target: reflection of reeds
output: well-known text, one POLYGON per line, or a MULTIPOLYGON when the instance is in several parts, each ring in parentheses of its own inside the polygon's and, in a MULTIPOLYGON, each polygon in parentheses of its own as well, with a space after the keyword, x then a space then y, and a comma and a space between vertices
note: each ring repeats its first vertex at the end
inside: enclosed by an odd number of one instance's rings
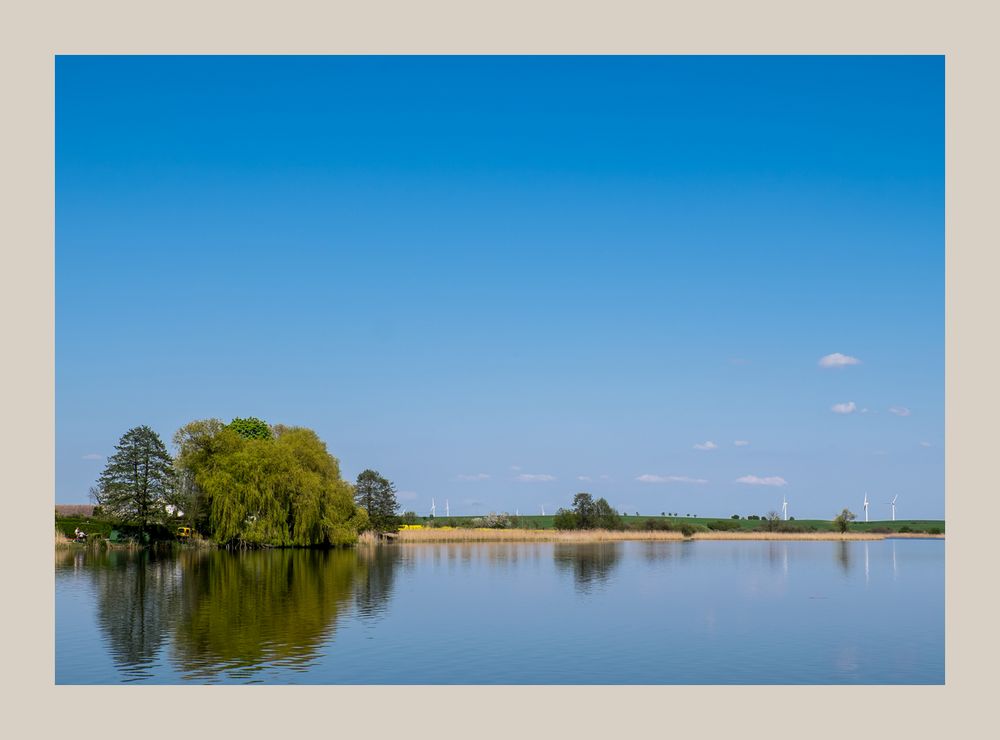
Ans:
MULTIPOLYGON (((686 539, 680 531, 617 531, 597 530, 575 531, 509 529, 456 529, 446 530, 424 529, 403 531, 399 533, 397 541, 403 543, 444 542, 590 542, 638 540, 642 541, 665 540, 674 541, 686 539)), ((713 531, 694 533, 690 539, 707 540, 881 540, 886 535, 867 533, 853 533, 841 534, 833 532, 793 533, 761 532, 724 532, 713 531)))

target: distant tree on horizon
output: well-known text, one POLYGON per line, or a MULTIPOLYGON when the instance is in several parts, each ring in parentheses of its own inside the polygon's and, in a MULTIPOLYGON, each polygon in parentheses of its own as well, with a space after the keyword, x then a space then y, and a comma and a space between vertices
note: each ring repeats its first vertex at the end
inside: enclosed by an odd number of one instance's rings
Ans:
POLYGON ((836 516, 833 521, 834 524, 840 533, 845 533, 848 531, 850 522, 855 520, 856 515, 848 509, 844 508, 841 513, 836 516))

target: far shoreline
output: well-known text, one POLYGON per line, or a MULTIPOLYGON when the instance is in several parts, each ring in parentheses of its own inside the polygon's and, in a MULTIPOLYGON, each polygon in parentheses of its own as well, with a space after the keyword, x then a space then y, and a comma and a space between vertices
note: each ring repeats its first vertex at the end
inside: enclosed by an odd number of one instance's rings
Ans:
POLYGON ((760 541, 875 541, 893 538, 933 539, 945 540, 945 534, 908 533, 834 532, 769 532, 759 531, 745 532, 719 531, 697 532, 689 536, 677 531, 541 530, 515 529, 433 529, 400 531, 392 540, 400 544, 445 543, 531 542, 582 543, 626 541, 678 541, 701 540, 760 541))

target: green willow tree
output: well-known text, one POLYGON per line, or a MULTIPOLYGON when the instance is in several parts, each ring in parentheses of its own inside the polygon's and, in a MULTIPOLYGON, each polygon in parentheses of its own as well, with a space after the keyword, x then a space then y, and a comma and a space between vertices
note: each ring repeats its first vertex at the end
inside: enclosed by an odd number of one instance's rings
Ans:
POLYGON ((354 494, 355 503, 367 512, 371 529, 381 532, 388 531, 395 531, 399 525, 397 514, 399 507, 395 494, 395 488, 392 482, 381 476, 377 471, 366 469, 358 477, 355 485, 354 494))
POLYGON ((170 502, 175 481, 173 462, 165 446, 157 433, 147 426, 131 428, 121 438, 98 481, 94 491, 95 499, 105 514, 114 520, 138 526, 141 541, 151 524, 163 522, 166 517, 166 505, 170 502))
POLYGON ((367 526, 367 516, 354 505, 351 486, 340 477, 339 464, 313 430, 279 425, 267 427, 268 437, 257 433, 246 435, 232 424, 224 426, 215 419, 186 424, 174 437, 179 449, 176 463, 182 474, 188 476, 200 508, 207 512, 207 529, 218 543, 232 547, 340 545, 354 543, 359 531, 367 526))

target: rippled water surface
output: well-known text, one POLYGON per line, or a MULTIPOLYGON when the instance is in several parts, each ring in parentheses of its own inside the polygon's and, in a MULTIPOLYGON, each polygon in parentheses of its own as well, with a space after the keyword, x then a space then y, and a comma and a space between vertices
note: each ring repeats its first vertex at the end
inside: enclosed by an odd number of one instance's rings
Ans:
POLYGON ((476 544, 402 545, 329 552, 303 551, 150 553, 62 551, 56 553, 56 683, 232 683, 499 684, 944 683, 944 542, 939 540, 886 540, 869 542, 626 542, 599 544, 476 544))

